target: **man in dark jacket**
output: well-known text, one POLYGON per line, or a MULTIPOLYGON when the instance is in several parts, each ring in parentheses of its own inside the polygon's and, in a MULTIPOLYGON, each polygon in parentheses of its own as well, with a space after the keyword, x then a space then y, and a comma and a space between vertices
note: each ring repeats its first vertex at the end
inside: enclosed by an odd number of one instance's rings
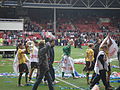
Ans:
POLYGON ((39 67, 38 72, 39 70, 38 75, 38 77, 32 89, 33 90, 37 90, 37 89, 43 78, 45 75, 45 77, 48 82, 48 84, 49 90, 54 90, 52 83, 52 79, 49 71, 48 56, 47 54, 48 52, 49 49, 50 51, 51 43, 47 42, 45 46, 44 45, 43 41, 41 41, 39 46, 38 55, 39 62, 38 69, 39 67))
POLYGON ((55 43, 54 39, 50 39, 49 42, 51 43, 51 47, 48 52, 49 52, 49 63, 50 73, 52 78, 53 84, 55 84, 59 82, 60 81, 56 81, 55 78, 55 71, 53 67, 54 59, 54 47, 55 43))
MULTIPOLYGON (((93 50, 94 52, 94 64, 95 66, 96 59, 99 52, 99 47, 101 43, 101 41, 102 40, 98 39, 95 45, 93 50)), ((94 72, 91 79, 90 83, 92 83, 93 80, 96 74, 95 72, 94 72)))
MULTIPOLYGON (((45 42, 50 42, 51 43, 51 47, 48 51, 48 57, 49 61, 48 59, 49 66, 49 70, 52 78, 52 83, 55 84, 60 82, 58 81, 56 81, 55 78, 55 71, 53 67, 54 59, 54 55, 55 57, 54 52, 54 47, 55 43, 54 39, 50 39, 47 41, 45 42)), ((46 78, 44 80, 46 83, 46 78)))

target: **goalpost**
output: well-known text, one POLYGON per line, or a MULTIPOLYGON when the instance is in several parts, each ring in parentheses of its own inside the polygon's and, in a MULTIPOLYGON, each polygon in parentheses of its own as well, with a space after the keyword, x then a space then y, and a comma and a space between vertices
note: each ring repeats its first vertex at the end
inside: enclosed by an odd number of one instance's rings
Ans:
POLYGON ((0 30, 24 30, 24 19, 6 19, 0 18, 0 30))

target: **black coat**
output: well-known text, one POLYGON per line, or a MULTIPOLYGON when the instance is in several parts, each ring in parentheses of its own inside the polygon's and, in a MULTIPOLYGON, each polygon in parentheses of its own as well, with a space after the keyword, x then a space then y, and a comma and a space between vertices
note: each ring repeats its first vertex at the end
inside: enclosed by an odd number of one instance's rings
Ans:
POLYGON ((38 66, 40 69, 41 70, 48 71, 49 69, 48 59, 48 55, 47 54, 50 48, 50 46, 48 45, 43 46, 45 47, 39 48, 38 53, 38 58, 39 62, 38 66))
POLYGON ((54 47, 51 47, 49 50, 49 64, 52 65, 54 61, 54 47))

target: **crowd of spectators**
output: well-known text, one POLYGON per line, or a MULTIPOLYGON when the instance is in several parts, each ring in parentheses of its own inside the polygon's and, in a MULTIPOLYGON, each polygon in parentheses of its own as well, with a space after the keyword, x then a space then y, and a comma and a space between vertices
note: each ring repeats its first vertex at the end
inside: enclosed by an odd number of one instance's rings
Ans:
MULTIPOLYGON (((116 24, 116 19, 118 18, 115 18, 115 21, 111 16, 111 18, 94 17, 86 16, 88 17, 83 17, 65 18, 61 17, 57 18, 56 27, 57 25, 57 32, 75 31, 86 32, 113 32, 120 31, 119 29, 120 27, 120 18, 117 22, 116 24), (108 21, 105 22, 106 19, 109 19, 109 23, 108 21), (103 21, 104 19, 104 22, 99 19, 102 18, 103 21)), ((28 19, 27 21, 26 19, 25 26, 25 30, 27 31, 31 31, 38 32, 44 29, 44 30, 49 31, 53 32, 51 31, 53 31, 53 27, 54 25, 53 20, 49 19, 51 20, 47 20, 42 22, 30 21, 30 19, 28 19)))
MULTIPOLYGON (((71 18, 69 17, 64 18, 64 16, 61 17, 57 18, 57 24, 56 41, 56 45, 67 45, 67 43, 68 39, 72 39, 74 42, 76 41, 80 42, 79 45, 81 45, 81 43, 95 43, 98 37, 99 38, 104 39, 106 37, 107 33, 111 33, 112 38, 120 45, 120 34, 119 36, 120 28, 120 19, 113 17, 110 18, 104 17, 103 20, 107 18, 108 20, 109 18, 109 22, 103 22, 99 19, 103 17, 95 17, 89 16, 83 17, 85 16, 71 18)), ((4 31, 0 33, 0 38, 4 39, 3 40, 3 44, 6 45, 12 45, 17 43, 17 41, 29 39, 44 39, 44 36, 43 31, 46 32, 53 32, 53 21, 51 19, 43 21, 37 22, 39 21, 32 21, 28 16, 25 20, 24 25, 24 31, 4 31)), ((2 43, 2 40, 1 41, 2 43)))

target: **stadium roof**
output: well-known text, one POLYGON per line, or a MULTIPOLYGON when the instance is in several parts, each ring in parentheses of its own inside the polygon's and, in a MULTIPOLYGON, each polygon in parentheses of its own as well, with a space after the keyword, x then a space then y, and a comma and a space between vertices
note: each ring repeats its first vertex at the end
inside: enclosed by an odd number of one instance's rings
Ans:
POLYGON ((20 6, 26 8, 52 8, 67 9, 120 9, 120 0, 0 0, 0 6, 2 7, 9 6, 13 7, 11 6, 20 6))

